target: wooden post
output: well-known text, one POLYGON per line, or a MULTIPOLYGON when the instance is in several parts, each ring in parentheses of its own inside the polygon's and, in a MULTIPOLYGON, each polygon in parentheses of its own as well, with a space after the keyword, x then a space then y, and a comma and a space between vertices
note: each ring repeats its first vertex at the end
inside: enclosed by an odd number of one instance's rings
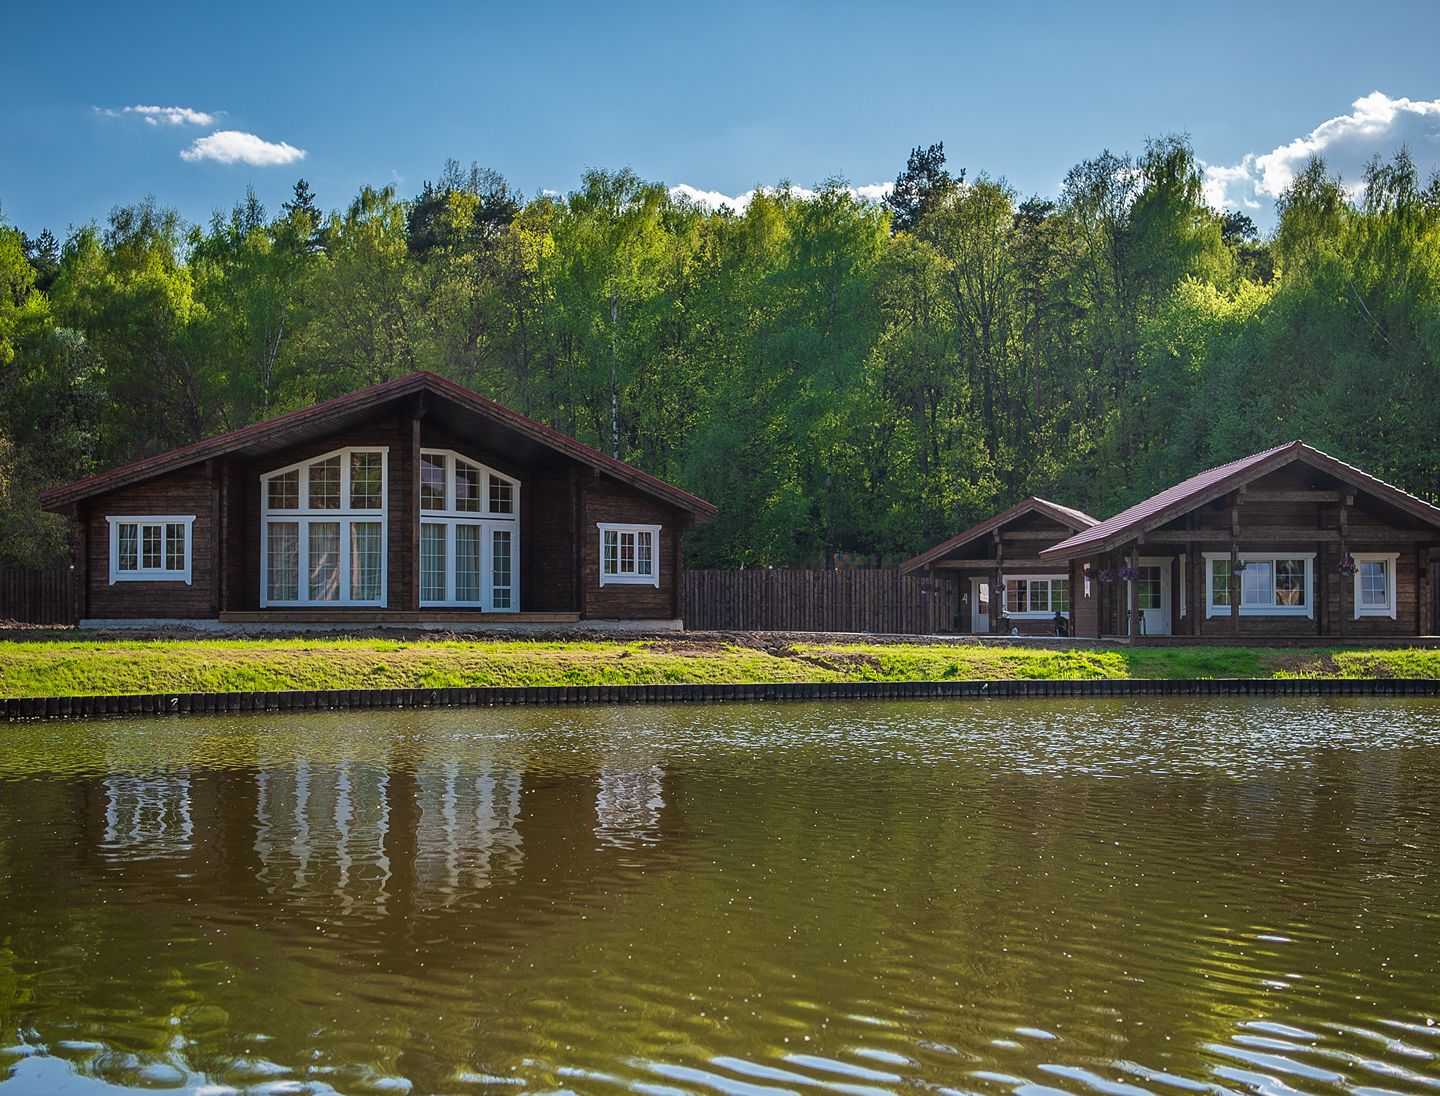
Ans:
POLYGON ((1434 607, 1434 593, 1431 576, 1431 554, 1429 548, 1421 547, 1417 549, 1417 596, 1418 600, 1417 635, 1429 635, 1435 632, 1434 607))
MULTIPOLYGON (((210 458, 204 464, 211 502, 210 529, 211 598, 213 610, 217 619, 222 609, 223 580, 225 560, 223 483, 220 466, 224 458, 210 458)), ((193 555, 197 546, 192 540, 192 558, 190 562, 193 570, 194 564, 193 555)))
POLYGON ((421 424, 427 410, 425 396, 422 391, 416 399, 409 423, 409 479, 410 505, 406 508, 409 527, 406 533, 411 557, 409 572, 409 594, 405 609, 419 613, 421 596, 421 520, 422 506, 420 485, 421 479, 421 449, 422 435, 421 424))
MULTIPOLYGON (((1339 575, 1339 595, 1337 599, 1337 611, 1335 619, 1335 635, 1344 636, 1347 631, 1347 595, 1353 580, 1352 576, 1339 575)), ((1341 540, 1341 559, 1349 553, 1348 542, 1348 507, 1353 501, 1353 494, 1341 494, 1338 521, 1341 540)))
POLYGON ((571 609, 584 616, 583 595, 583 563, 584 559, 581 524, 580 486, 578 465, 572 465, 569 470, 568 484, 571 515, 571 525, 572 541, 571 549, 572 565, 572 588, 571 609))
POLYGON ((88 502, 83 501, 72 507, 72 518, 75 538, 71 577, 73 624, 85 619, 88 613, 89 578, 88 539, 88 502))
POLYGON ((1003 577, 1003 545, 998 529, 992 533, 996 559, 995 578, 991 588, 990 607, 990 633, 995 634, 999 632, 1004 609, 1004 604, 1009 592, 1002 593, 1003 577))
MULTIPOLYGON (((683 621, 685 613, 683 578, 684 574, 683 551, 683 534, 694 521, 685 516, 676 522, 674 535, 672 568, 671 572, 673 585, 672 592, 672 606, 674 619, 683 621)), ((657 557, 660 547, 656 545, 657 557)))
POLYGON ((1243 500, 1244 490, 1243 486, 1236 492, 1236 496, 1231 508, 1231 526, 1232 544, 1230 574, 1229 578, 1231 630, 1233 635, 1239 635, 1239 616, 1242 582, 1237 567, 1239 560, 1240 514, 1240 505, 1243 500))
POLYGON ((1132 644, 1137 644, 1140 638, 1139 623, 1138 584, 1138 548, 1132 547, 1128 558, 1131 575, 1127 580, 1127 584, 1129 600, 1129 637, 1132 644))

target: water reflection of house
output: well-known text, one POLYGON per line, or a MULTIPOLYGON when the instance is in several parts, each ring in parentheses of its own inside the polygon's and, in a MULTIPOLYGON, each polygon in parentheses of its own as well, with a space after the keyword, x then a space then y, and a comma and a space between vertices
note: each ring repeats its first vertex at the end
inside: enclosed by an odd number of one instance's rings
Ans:
POLYGON ((602 844, 623 847, 659 841, 660 815, 665 805, 663 793, 664 771, 659 764, 644 765, 611 763, 601 767, 598 776, 595 835, 602 844))
POLYGON ((130 860, 172 857, 188 853, 193 848, 194 832, 190 777, 187 772, 145 774, 115 773, 104 779, 104 821, 102 850, 108 858, 130 860))
POLYGON ((437 896, 448 903, 461 891, 488 887, 495 879, 517 875, 522 861, 522 840, 519 829, 522 777, 518 771, 496 770, 486 763, 476 768, 451 761, 422 764, 415 773, 417 812, 415 852, 415 883, 418 894, 437 896))
POLYGON ((289 893, 301 896, 334 895, 347 909, 362 904, 382 909, 392 870, 386 846, 390 823, 389 774, 384 768, 347 762, 326 766, 300 762, 292 768, 262 769, 256 773, 256 852, 261 863, 257 878, 269 893, 289 893))

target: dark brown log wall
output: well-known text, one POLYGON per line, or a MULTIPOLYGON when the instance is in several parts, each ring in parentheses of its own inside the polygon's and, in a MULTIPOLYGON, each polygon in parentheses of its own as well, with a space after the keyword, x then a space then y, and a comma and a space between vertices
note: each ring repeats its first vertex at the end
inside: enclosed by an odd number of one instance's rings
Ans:
POLYGON ((215 544, 211 481, 203 464, 173 472, 89 500, 83 525, 89 616, 96 619, 139 618, 205 619, 215 617, 215 544), (109 579, 110 539, 109 516, 193 515, 191 583, 167 581, 125 581, 112 584, 109 579))
POLYGON ((680 616, 683 599, 676 571, 677 539, 688 524, 688 516, 649 496, 641 494, 604 475, 584 473, 579 477, 582 519, 577 533, 581 546, 581 615, 587 619, 673 619, 680 616), (661 525, 660 542, 656 553, 659 564, 659 586, 619 584, 600 586, 600 533, 596 524, 604 522, 661 525))

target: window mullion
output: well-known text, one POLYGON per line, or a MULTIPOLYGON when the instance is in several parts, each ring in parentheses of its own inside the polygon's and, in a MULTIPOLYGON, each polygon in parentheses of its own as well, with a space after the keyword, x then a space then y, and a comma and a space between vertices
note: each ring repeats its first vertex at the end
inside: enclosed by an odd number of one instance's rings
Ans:
POLYGON ((302 518, 297 521, 297 557, 298 563, 297 586, 297 602, 310 604, 309 577, 309 524, 308 519, 302 518))
MULTIPOLYGON (((350 519, 340 517, 337 521, 338 535, 337 543, 339 580, 338 603, 344 604, 350 601, 351 586, 350 581, 350 570, 351 554, 349 550, 350 519)), ((342 466, 342 492, 344 486, 343 464, 342 466)), ((343 499, 349 496, 342 494, 343 499)))
MULTIPOLYGON (((480 522, 480 547, 478 563, 480 570, 478 588, 480 607, 483 612, 493 611, 494 600, 493 575, 493 522, 480 522)), ((488 474, 485 478, 485 489, 488 499, 488 474)))
POLYGON ((456 554, 457 534, 456 523, 453 518, 445 522, 446 538, 446 562, 445 585, 443 593, 443 600, 447 603, 453 603, 457 600, 456 573, 456 554))

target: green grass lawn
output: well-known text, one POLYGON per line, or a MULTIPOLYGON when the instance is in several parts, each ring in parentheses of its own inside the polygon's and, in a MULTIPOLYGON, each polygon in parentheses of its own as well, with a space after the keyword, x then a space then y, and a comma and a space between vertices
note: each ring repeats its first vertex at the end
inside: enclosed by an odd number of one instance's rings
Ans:
POLYGON ((296 639, 57 639, 0 641, 0 697, 24 696, 307 689, 667 683, 954 680, 958 679, 1181 678, 1308 676, 1371 677, 1440 677, 1440 649, 1148 648, 1138 649, 1083 647, 1067 650, 1016 645, 803 642, 760 645, 679 636, 661 639, 600 639, 581 641, 334 638, 296 639))

